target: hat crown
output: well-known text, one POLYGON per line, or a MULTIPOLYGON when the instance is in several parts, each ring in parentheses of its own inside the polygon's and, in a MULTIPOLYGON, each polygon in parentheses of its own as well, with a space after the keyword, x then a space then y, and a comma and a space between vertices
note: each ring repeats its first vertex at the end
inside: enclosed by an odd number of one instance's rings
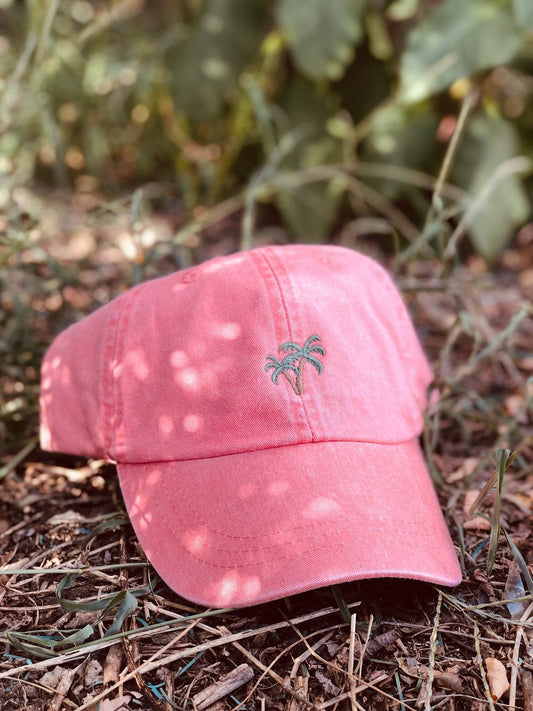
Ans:
POLYGON ((286 246, 261 248, 209 261, 199 266, 139 285, 63 333, 54 343, 43 371, 43 401, 48 416, 43 435, 46 447, 130 463, 195 459, 311 442, 340 441, 399 443, 416 437, 422 429, 430 372, 403 301, 387 273, 373 260, 341 247, 286 246), (60 415, 66 427, 54 426, 54 393, 49 389, 63 383, 60 415))

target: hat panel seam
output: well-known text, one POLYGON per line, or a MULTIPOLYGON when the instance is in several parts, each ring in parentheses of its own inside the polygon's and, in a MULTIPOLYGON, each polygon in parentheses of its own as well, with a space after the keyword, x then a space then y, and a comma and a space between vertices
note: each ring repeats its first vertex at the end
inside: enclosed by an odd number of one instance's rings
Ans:
MULTIPOLYGON (((122 381, 126 335, 129 324, 129 320, 134 302, 142 289, 137 288, 130 291, 124 295, 124 300, 117 321, 115 331, 115 341, 113 353, 113 368, 119 366, 119 373, 115 376, 113 369, 111 372, 112 384, 112 403, 114 418, 113 426, 109 428, 112 439, 112 445, 115 458, 119 456, 117 440, 117 434, 123 422, 124 406, 122 391, 122 381)), ((121 448, 121 453, 125 454, 125 447, 123 442, 121 448)))
MULTIPOLYGON (((281 303, 283 307, 287 329, 290 340, 294 340, 293 331, 289 317, 289 309, 286 302, 283 288, 276 269, 273 265, 270 258, 275 256, 267 247, 261 254, 272 275, 277 287, 281 303)), ((305 420, 306 425, 312 442, 317 441, 317 435, 311 421, 310 413, 308 411, 307 403, 304 397, 300 397, 300 403, 305 420)), ((284 269, 288 288, 292 288, 290 277, 281 259, 278 260, 278 268, 284 269)), ((297 304, 294 294, 292 294, 294 303, 297 304)))
MULTIPOLYGON (((277 289, 279 297, 275 304, 277 307, 281 303, 288 331, 291 332, 287 306, 283 298, 281 287, 274 269, 266 257, 265 253, 268 248, 252 251, 249 254, 255 264, 259 274, 265 284, 267 297, 276 334, 276 340, 281 336, 281 332, 278 328, 279 319, 276 318, 276 310, 274 306, 274 295, 269 287, 268 282, 273 281, 277 289)), ((304 423, 308 431, 312 437, 307 420, 305 410, 301 410, 301 402, 289 396, 288 400, 292 409, 293 417, 297 427, 302 422, 301 417, 302 411, 304 415, 303 425, 304 423)))
POLYGON ((114 434, 112 425, 114 413, 115 399, 114 389, 115 389, 113 365, 116 361, 118 325, 120 321, 124 305, 124 300, 118 300, 115 304, 112 314, 106 326, 106 337, 103 353, 102 402, 102 424, 104 431, 103 435, 104 439, 104 448, 107 454, 111 455, 113 451, 114 434))

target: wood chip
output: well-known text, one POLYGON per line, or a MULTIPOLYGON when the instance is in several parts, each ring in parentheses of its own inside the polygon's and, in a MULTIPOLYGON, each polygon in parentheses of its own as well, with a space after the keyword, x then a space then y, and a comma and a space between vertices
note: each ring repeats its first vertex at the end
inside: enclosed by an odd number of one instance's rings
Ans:
POLYGON ((103 680, 104 686, 111 683, 118 683, 120 676, 120 671, 123 660, 123 654, 120 645, 114 644, 108 651, 104 665, 104 673, 103 680))
POLYGON ((254 674, 250 665, 243 663, 224 676, 218 681, 194 695, 193 700, 195 707, 200 711, 207 708, 216 702, 251 680, 254 674))
POLYGON ((78 670, 81 665, 79 665, 73 669, 63 669, 61 676, 56 687, 56 691, 48 708, 48 711, 59 711, 68 693, 78 670))
MULTIPOLYGON (((293 679, 293 689, 306 699, 308 699, 308 687, 309 677, 305 676, 298 676, 293 679)), ((291 696, 286 707, 288 711, 302 711, 307 708, 307 707, 300 702, 297 698, 291 696)))
POLYGON ((528 671, 524 671, 521 675, 521 681, 524 699, 524 711, 533 711, 533 677, 532 672, 528 671))

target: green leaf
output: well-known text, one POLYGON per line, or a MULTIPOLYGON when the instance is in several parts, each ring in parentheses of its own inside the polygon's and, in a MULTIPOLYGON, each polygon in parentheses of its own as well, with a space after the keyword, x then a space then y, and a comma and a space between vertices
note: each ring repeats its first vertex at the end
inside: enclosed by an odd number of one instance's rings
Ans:
POLYGON ((344 185, 333 179, 310 182, 306 181, 306 169, 340 161, 342 153, 340 143, 327 136, 307 141, 299 146, 282 164, 282 169, 290 171, 301 170, 302 182, 292 180, 284 184, 283 173, 278 178, 278 190, 275 197, 275 203, 287 224, 298 240, 310 243, 314 242, 318 243, 323 242, 330 230, 336 217, 340 199, 345 189, 344 185))
POLYGON ((498 545, 501 527, 500 513, 501 511, 501 503, 503 488, 503 483, 506 470, 510 463, 511 453, 511 449, 500 449, 496 449, 496 462, 497 484, 496 499, 491 518, 491 528, 487 561, 487 576, 491 574, 495 561, 498 545))
POLYGON ((503 64, 511 60, 520 48, 524 39, 523 34, 517 26, 510 0, 444 0, 428 14, 426 18, 413 29, 408 37, 406 49, 401 61, 400 76, 400 95, 406 102, 416 102, 448 87, 458 79, 471 76, 478 71, 503 64))
POLYGON ((452 174, 451 181, 467 191, 474 200, 479 199, 479 205, 468 224, 469 233, 476 250, 489 261, 493 259, 507 243, 515 228, 524 223, 530 214, 529 202, 519 177, 515 174, 505 175, 502 169, 505 163, 516 155, 517 141, 514 126, 502 119, 490 117, 481 113, 472 117, 465 132, 452 174))
POLYGON ((117 606, 118 606, 113 622, 105 634, 106 637, 117 633, 120 631, 122 624, 125 618, 134 611, 138 604, 136 597, 130 592, 130 591, 126 590, 117 594, 102 613, 99 619, 103 620, 107 614, 117 606))
MULTIPOLYGON (((363 147, 363 158, 368 161, 406 168, 419 169, 430 169, 429 161, 433 153, 435 145, 435 134, 439 120, 437 115, 429 106, 408 106, 395 104, 385 106, 374 114, 371 130, 365 140, 363 147)), ((372 184, 388 199, 396 199, 400 192, 405 192, 405 187, 396 181, 384 180, 372 180, 372 184)))
POLYGON ((25 458, 35 447, 39 438, 34 437, 15 455, 4 465, 0 469, 0 480, 1 480, 21 463, 25 458))
POLYGON ((7 632, 6 637, 10 642, 27 653, 43 658, 51 658, 57 655, 56 650, 62 647, 75 647, 85 642, 94 632, 94 629, 89 623, 79 630, 65 637, 59 639, 44 635, 34 635, 17 632, 7 632))
POLYGON ((323 0, 281 0, 278 7, 278 21, 285 34, 295 62, 302 73, 309 78, 316 80, 327 79, 337 80, 341 78, 347 66, 353 59, 355 46, 362 39, 363 33, 361 19, 367 0, 337 0, 330 2, 323 0))
POLYGON ((513 9, 515 20, 519 27, 524 30, 529 32, 533 31, 533 2, 530 0, 513 0, 513 9))
POLYGON ((194 121, 208 121, 218 117, 226 103, 232 98, 238 88, 238 76, 255 55, 265 27, 266 15, 264 0, 207 0, 204 9, 185 44, 171 54, 169 62, 173 75, 173 83, 176 105, 194 121))

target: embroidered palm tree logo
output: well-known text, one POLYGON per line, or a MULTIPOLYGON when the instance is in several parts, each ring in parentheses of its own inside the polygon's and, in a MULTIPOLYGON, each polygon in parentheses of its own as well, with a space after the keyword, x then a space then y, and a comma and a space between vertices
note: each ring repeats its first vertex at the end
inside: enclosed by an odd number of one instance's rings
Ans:
POLYGON ((272 381, 277 384, 279 376, 283 375, 290 384, 292 388, 297 395, 303 395, 303 380, 304 366, 306 362, 312 364, 321 375, 323 368, 323 363, 317 358, 315 354, 324 355, 326 354, 324 347, 319 343, 321 339, 316 335, 311 335, 301 347, 296 343, 292 342, 287 342, 280 345, 278 351, 281 353, 288 353, 280 361, 276 356, 270 355, 266 356, 267 363, 265 367, 266 372, 272 368, 272 381))

